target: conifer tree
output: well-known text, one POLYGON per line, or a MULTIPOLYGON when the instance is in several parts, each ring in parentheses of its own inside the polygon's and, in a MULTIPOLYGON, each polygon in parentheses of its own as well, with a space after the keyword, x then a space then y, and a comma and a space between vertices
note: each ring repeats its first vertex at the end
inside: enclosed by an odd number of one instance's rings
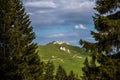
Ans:
POLYGON ((84 67, 82 68, 83 74, 82 78, 81 76, 82 80, 94 80, 98 74, 99 68, 98 70, 98 66, 97 68, 93 63, 95 61, 91 61, 91 63, 89 63, 88 58, 86 58, 84 63, 84 67))
POLYGON ((56 73, 55 78, 57 80, 67 80, 67 75, 65 71, 62 67, 63 66, 59 66, 56 73))
MULTIPOLYGON (((96 41, 96 43, 92 43, 84 41, 81 40, 81 44, 88 50, 91 50, 92 54, 92 63, 94 63, 93 66, 97 60, 98 66, 96 66, 98 73, 95 73, 98 75, 91 75, 92 78, 92 76, 96 76, 93 80, 99 79, 100 80, 118 80, 120 77, 117 75, 120 75, 120 67, 119 69, 120 64, 119 59, 120 61, 120 13, 119 9, 120 5, 120 1, 118 0, 96 0, 96 5, 95 10, 98 11, 93 18, 94 19, 95 29, 97 30, 96 32, 92 31, 91 32, 91 33, 96 41)), ((92 67, 90 67, 93 69, 96 67, 92 67)), ((89 80, 90 78, 86 76, 88 79, 89 80)), ((96 70, 93 71, 96 72, 96 70)))
POLYGON ((53 63, 49 61, 46 65, 45 67, 45 71, 44 80, 54 80, 54 67, 53 63))
POLYGON ((70 71, 70 75, 69 73, 67 80, 81 80, 78 78, 79 77, 75 75, 73 71, 70 71))
POLYGON ((44 66, 43 62, 40 61, 38 53, 36 51, 37 46, 36 44, 32 42, 35 37, 34 33, 30 24, 31 23, 29 19, 29 17, 26 13, 24 8, 20 0, 0 0, 0 73, 2 74, 0 78, 0 80, 40 80, 43 72, 43 68, 44 66))
POLYGON ((86 78, 90 75, 89 72, 90 74, 89 69, 89 65, 88 58, 86 58, 84 64, 84 68, 83 66, 82 70, 84 73, 83 72, 82 80, 88 80, 88 78, 86 78))

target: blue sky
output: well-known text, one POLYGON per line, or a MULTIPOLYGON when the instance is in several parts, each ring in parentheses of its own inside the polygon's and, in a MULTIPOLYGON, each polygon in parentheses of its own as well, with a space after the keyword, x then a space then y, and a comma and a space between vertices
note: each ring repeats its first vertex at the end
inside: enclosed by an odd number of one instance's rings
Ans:
POLYGON ((90 36, 90 31, 93 30, 94 30, 94 28, 92 16, 93 16, 95 11, 93 9, 94 5, 95 5, 93 0, 23 0, 24 5, 26 9, 26 11, 30 16, 30 18, 32 22, 33 29, 36 35, 36 39, 33 41, 43 45, 53 41, 66 41, 73 45, 79 45, 79 40, 81 39, 93 42, 94 41, 91 35, 90 36))

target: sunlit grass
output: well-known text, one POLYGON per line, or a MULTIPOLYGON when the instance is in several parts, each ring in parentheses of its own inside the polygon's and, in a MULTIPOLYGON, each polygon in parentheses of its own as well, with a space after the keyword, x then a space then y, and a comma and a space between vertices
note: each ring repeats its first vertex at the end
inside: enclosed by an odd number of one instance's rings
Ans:
POLYGON ((50 44, 46 46, 39 46, 38 50, 39 52, 40 57, 42 60, 48 62, 46 61, 51 61, 53 62, 55 66, 55 71, 60 64, 64 69, 65 67, 65 69, 68 74, 71 70, 75 71, 73 72, 79 75, 82 75, 82 69, 85 58, 90 54, 88 53, 86 53, 84 49, 74 46, 66 45, 67 44, 60 45, 56 45, 50 44), (60 48, 61 46, 67 48, 65 49, 69 49, 70 51, 70 53, 69 53, 65 51, 60 50, 60 48))

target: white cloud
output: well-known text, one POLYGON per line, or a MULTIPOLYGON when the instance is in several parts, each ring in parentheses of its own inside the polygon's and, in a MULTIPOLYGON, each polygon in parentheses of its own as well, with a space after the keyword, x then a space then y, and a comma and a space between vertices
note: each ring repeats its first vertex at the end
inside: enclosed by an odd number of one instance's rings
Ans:
POLYGON ((41 8, 56 8, 57 6, 54 2, 50 1, 29 1, 31 2, 26 2, 25 5, 26 7, 30 7, 41 8))
POLYGON ((83 29, 81 30, 88 29, 82 24, 78 24, 80 25, 75 25, 74 28, 77 29, 83 29))
POLYGON ((71 1, 70 0, 68 4, 68 1, 64 1, 62 2, 61 0, 62 4, 63 6, 64 4, 63 8, 65 9, 74 10, 79 9, 81 12, 81 9, 84 10, 88 9, 87 10, 92 8, 94 6, 94 2, 93 1, 89 1, 85 0, 86 1, 75 0, 77 1, 72 0, 71 1), (67 4, 69 5, 66 5, 67 4), (65 6, 65 7, 64 8, 64 6, 65 6))
POLYGON ((27 11, 30 15, 30 16, 34 30, 37 34, 37 41, 44 44, 47 43, 47 42, 55 39, 56 40, 62 40, 64 39, 69 42, 73 43, 78 44, 80 38, 86 40, 91 40, 93 39, 89 39, 85 38, 90 36, 90 34, 88 31, 86 34, 86 30, 81 31, 73 30, 76 29, 87 29, 87 32, 90 28, 88 29, 84 26, 85 25, 91 26, 93 24, 92 19, 93 14, 94 16, 94 11, 93 9, 94 5, 95 5, 93 0, 24 0, 24 6, 25 6, 27 11), (56 30, 56 26, 59 27, 59 26, 61 27, 57 29, 59 30, 56 30), (73 24, 77 24, 72 27, 71 27, 73 24), (66 25, 71 26, 66 28, 66 25), (62 27, 64 27, 64 28, 60 28, 62 27), (79 23, 83 23, 81 24, 79 23), (56 31, 54 31, 55 29, 56 31), (51 33, 48 33, 49 32, 51 33))
POLYGON ((55 37, 53 38, 64 37, 68 37, 75 36, 79 36, 79 34, 75 33, 66 34, 61 33, 57 34, 50 35, 47 37, 51 38, 55 37))
POLYGON ((94 2, 89 0, 32 0, 34 1, 30 0, 26 0, 24 3, 25 7, 27 8, 28 12, 31 12, 35 14, 30 16, 33 23, 42 25, 42 26, 46 24, 50 26, 50 25, 63 24, 77 24, 81 23, 86 24, 91 24, 92 20, 92 17, 94 13, 93 10, 94 2))
POLYGON ((42 10, 40 10, 38 11, 35 12, 39 14, 44 14, 49 12, 50 11, 42 10))
POLYGON ((34 15, 34 13, 30 12, 26 14, 30 15, 34 15))
POLYGON ((58 33, 60 34, 55 34, 48 36, 51 37, 62 37, 66 36, 62 33, 58 33))

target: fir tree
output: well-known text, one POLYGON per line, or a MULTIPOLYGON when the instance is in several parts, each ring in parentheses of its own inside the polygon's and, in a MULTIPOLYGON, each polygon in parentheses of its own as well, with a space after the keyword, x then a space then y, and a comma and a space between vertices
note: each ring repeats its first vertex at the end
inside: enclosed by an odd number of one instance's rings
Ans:
MULTIPOLYGON (((81 41, 81 43, 87 50, 91 50, 92 54, 92 62, 94 66, 91 67, 92 69, 97 68, 98 72, 97 74, 95 69, 94 71, 96 74, 90 76, 97 76, 93 79, 108 80, 118 80, 120 77, 119 78, 120 72, 120 67, 119 69, 120 63, 119 64, 120 56, 120 25, 120 13, 119 9, 118 9, 120 5, 120 1, 118 0, 96 0, 96 5, 95 10, 99 11, 98 12, 93 18, 94 19, 95 29, 98 31, 96 32, 92 31, 91 33, 95 39, 96 41, 96 43, 92 43, 84 41, 81 41), (95 67, 95 62, 99 63, 99 65, 95 67)), ((89 80, 90 78, 86 76, 89 80)), ((91 70, 90 72, 92 72, 91 70)))
POLYGON ((89 58, 86 58, 84 63, 84 67, 82 69, 83 73, 82 80, 93 80, 97 79, 96 76, 98 76, 99 69, 98 68, 97 66, 96 68, 96 64, 95 66, 93 62, 95 61, 91 61, 90 65, 88 59, 89 58))
POLYGON ((67 80, 67 75, 65 71, 62 67, 63 66, 59 66, 56 73, 55 78, 57 80, 67 80))
POLYGON ((80 80, 74 73, 73 71, 70 71, 70 75, 69 73, 67 80, 80 80))
POLYGON ((88 77, 90 72, 89 72, 88 68, 89 70, 89 65, 88 58, 86 58, 84 63, 84 67, 82 69, 83 73, 84 71, 82 78, 82 80, 88 80, 88 78, 86 77, 88 77))
POLYGON ((46 65, 45 70, 44 80, 54 80, 54 66, 52 62, 48 62, 46 65))
POLYGON ((40 61, 38 53, 36 51, 37 45, 32 42, 35 37, 34 33, 30 24, 31 23, 29 19, 29 17, 26 13, 24 8, 20 0, 0 0, 0 36, 0 71, 2 75, 0 78, 0 80, 40 80, 43 72, 43 68, 44 66, 43 62, 40 61))

